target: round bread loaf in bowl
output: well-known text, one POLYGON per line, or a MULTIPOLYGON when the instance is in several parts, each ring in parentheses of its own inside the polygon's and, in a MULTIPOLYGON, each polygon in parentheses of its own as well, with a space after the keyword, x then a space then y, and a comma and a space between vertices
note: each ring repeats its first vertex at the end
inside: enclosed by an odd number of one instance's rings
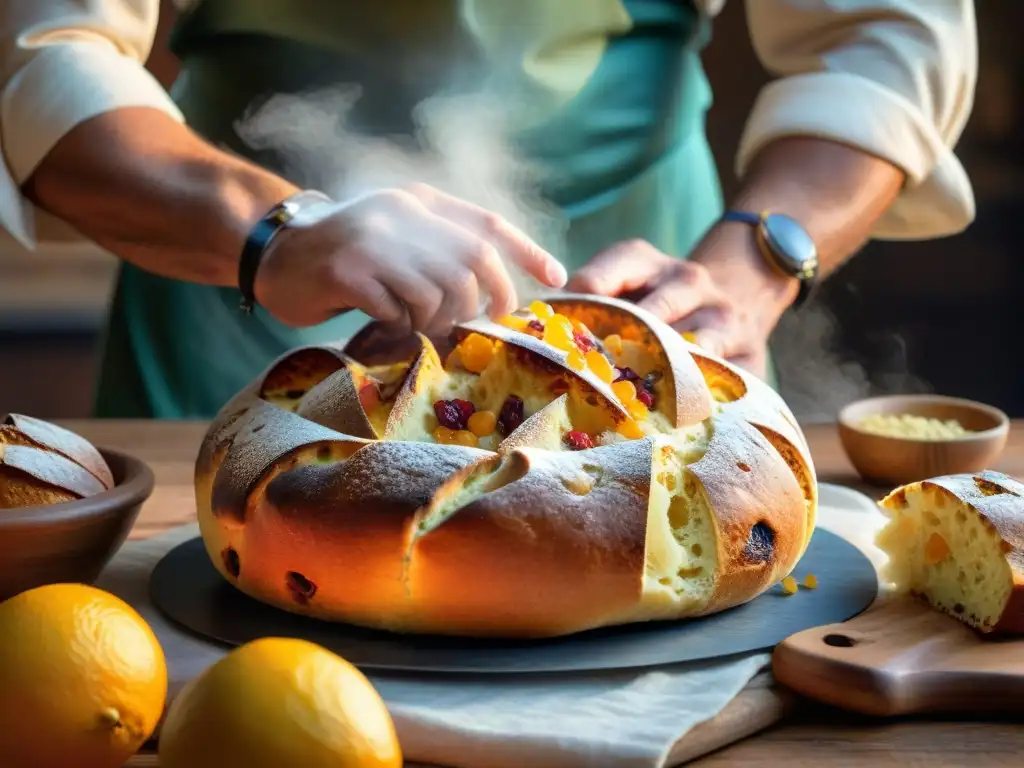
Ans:
POLYGON ((243 593, 287 611, 398 632, 500 637, 551 637, 622 623, 697 617, 746 603, 786 577, 807 548, 816 521, 817 483, 806 441, 784 401, 763 381, 691 344, 657 318, 627 302, 590 296, 560 295, 500 321, 477 320, 455 327, 446 359, 421 335, 404 361, 368 353, 365 332, 346 345, 297 348, 279 358, 222 409, 210 426, 197 459, 195 480, 201 534, 214 567, 243 593), (356 347, 372 365, 349 354, 356 347))

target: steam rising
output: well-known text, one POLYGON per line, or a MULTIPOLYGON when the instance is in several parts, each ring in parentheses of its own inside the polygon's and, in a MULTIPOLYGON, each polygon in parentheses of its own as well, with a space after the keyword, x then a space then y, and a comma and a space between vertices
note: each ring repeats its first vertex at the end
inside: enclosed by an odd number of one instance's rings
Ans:
MULTIPOLYGON (((544 202, 537 191, 541 180, 541 169, 516 153, 506 138, 515 104, 512 99, 498 99, 484 90, 435 96, 419 103, 414 112, 415 131, 408 137, 369 136, 351 128, 350 114, 361 94, 361 87, 352 85, 296 95, 277 94, 247 116, 238 127, 239 136, 255 150, 271 150, 282 159, 284 176, 325 192, 337 201, 347 201, 376 190, 423 183, 500 214, 559 259, 564 256, 566 223, 557 210, 544 202)), ((542 288, 538 282, 506 262, 521 304, 532 300, 542 288)))
MULTIPOLYGON (((284 175, 305 186, 320 189, 339 201, 347 201, 375 190, 422 182, 500 214, 560 259, 565 253, 565 222, 558 211, 546 204, 537 193, 542 171, 515 152, 506 138, 516 106, 513 100, 488 97, 486 89, 434 97, 421 102, 414 114, 415 129, 411 136, 370 136, 353 129, 349 118, 362 90, 353 85, 297 95, 278 94, 247 115, 237 128, 239 136, 255 150, 273 151, 284 175)), ((861 397, 888 392, 923 392, 930 387, 910 374, 898 338, 889 371, 872 381, 862 363, 842 358, 834 347, 837 336, 836 320, 826 307, 815 303, 785 317, 773 339, 773 352, 781 381, 781 391, 798 419, 805 423, 833 420, 839 408, 861 397)), ((508 263, 521 305, 549 290, 508 263)))

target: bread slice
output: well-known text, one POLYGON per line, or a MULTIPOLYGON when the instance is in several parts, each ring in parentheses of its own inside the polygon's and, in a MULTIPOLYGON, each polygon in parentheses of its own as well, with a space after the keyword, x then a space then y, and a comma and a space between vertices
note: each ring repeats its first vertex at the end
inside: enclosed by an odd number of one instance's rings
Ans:
POLYGON ((938 477, 899 487, 879 503, 890 521, 877 536, 877 544, 890 558, 882 576, 892 582, 897 591, 925 597, 933 606, 986 634, 1024 634, 1024 484, 1002 474, 985 470, 977 474, 962 474, 938 477))

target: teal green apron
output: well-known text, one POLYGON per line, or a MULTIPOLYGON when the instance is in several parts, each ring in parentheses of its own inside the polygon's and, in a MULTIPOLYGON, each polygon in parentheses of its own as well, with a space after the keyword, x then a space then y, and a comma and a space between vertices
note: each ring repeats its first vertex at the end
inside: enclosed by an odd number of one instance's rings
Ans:
MULTIPOLYGON (((278 147, 250 147, 238 136, 237 124, 251 105, 267 94, 294 94, 344 83, 360 83, 362 95, 349 114, 349 127, 369 134, 409 138, 414 106, 452 80, 452 71, 492 71, 492 89, 505 89, 530 107, 514 110, 506 128, 514 146, 543 171, 538 191, 556 210, 565 238, 548 244, 572 273, 603 248, 624 239, 643 238, 664 252, 683 258, 723 210, 715 166, 703 129, 711 93, 698 57, 708 28, 691 3, 668 0, 562 0, 564 5, 538 0, 379 0, 369 3, 304 0, 205 0, 177 28, 173 45, 184 66, 172 93, 192 127, 211 141, 285 175, 300 186, 322 187, 331 180, 316 177, 317 157, 297 158, 278 147)), ((291 330, 259 309, 249 317, 238 310, 238 291, 168 280, 125 264, 120 271, 104 346, 96 409, 100 417, 209 418, 275 357, 293 346, 346 338, 368 321, 362 313, 350 313, 317 327, 291 330)))

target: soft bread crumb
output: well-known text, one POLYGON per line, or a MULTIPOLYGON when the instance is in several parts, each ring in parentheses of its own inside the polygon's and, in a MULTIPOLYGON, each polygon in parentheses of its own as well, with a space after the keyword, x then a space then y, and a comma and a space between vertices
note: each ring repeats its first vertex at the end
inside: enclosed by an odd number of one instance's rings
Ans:
POLYGON ((899 591, 924 596, 933 606, 982 631, 989 631, 996 625, 1010 596, 1013 578, 1004 554, 1002 539, 971 505, 961 501, 945 490, 934 486, 916 484, 896 491, 883 501, 882 507, 891 520, 878 535, 877 544, 890 558, 882 574, 899 591))

